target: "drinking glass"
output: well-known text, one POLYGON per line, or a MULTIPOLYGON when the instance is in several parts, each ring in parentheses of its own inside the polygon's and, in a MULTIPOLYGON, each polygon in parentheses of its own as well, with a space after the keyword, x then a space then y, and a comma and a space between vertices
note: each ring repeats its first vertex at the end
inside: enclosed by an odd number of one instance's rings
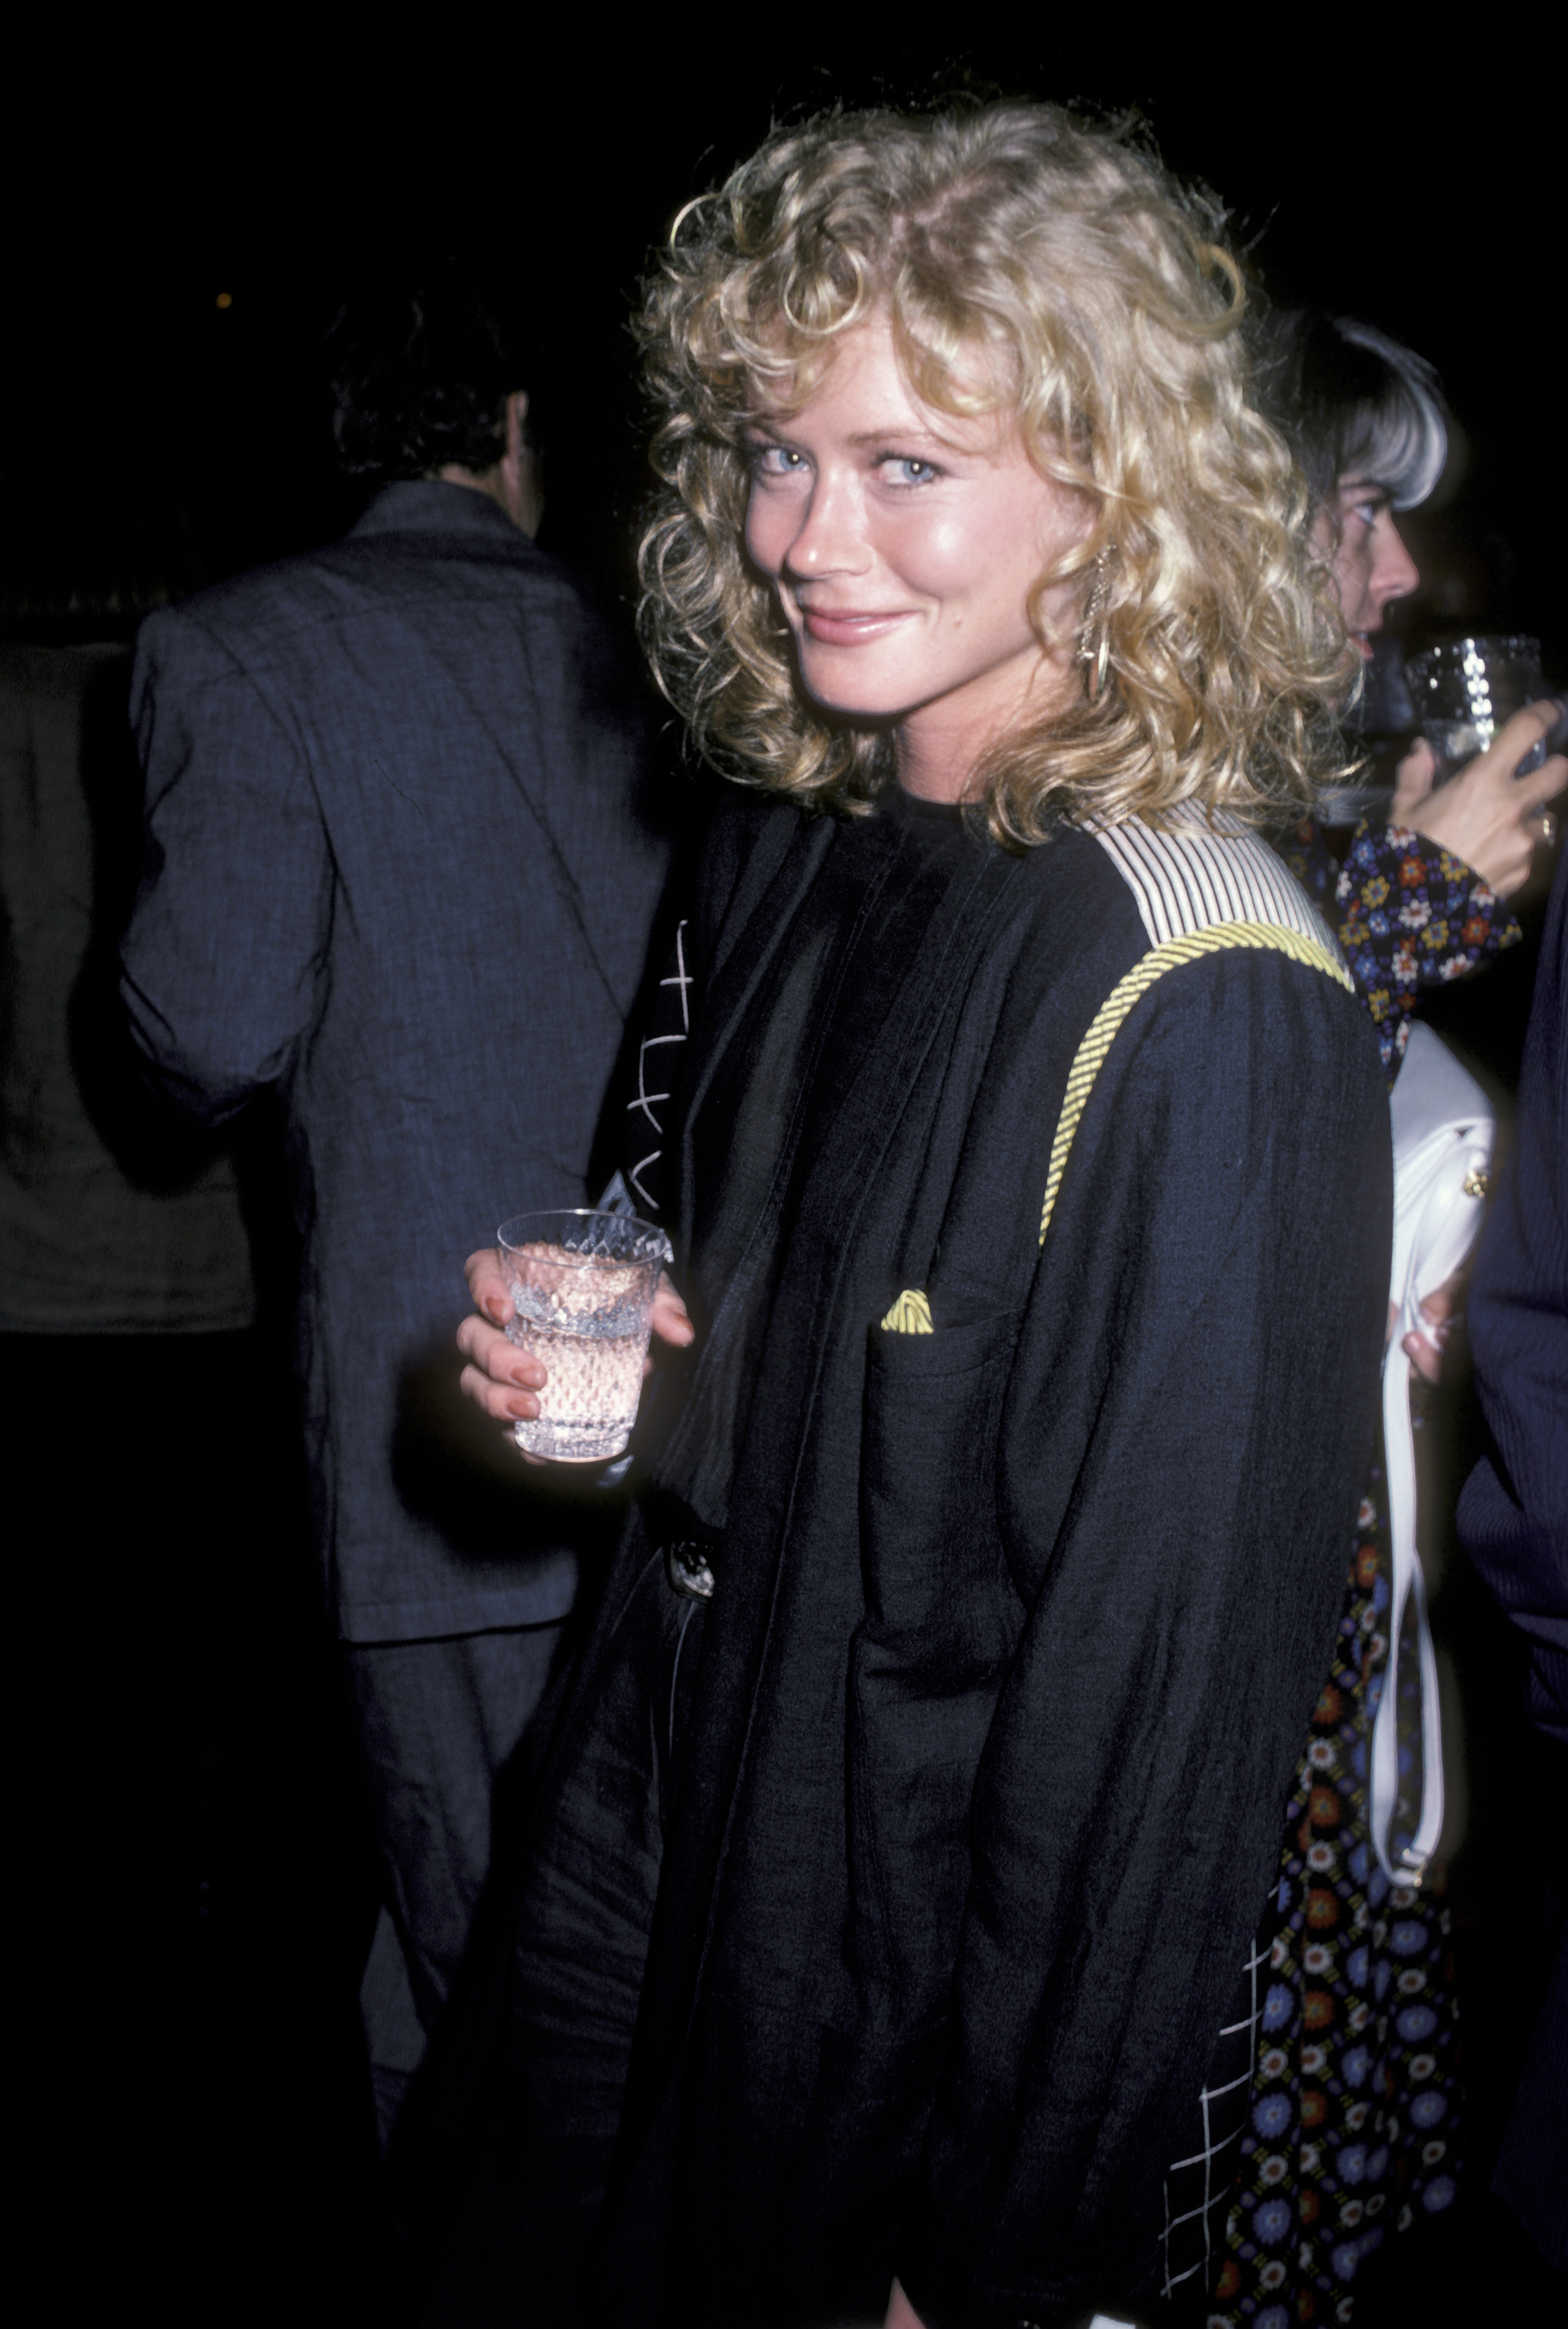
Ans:
POLYGON ((637 1412, 655 1291, 671 1249, 662 1230, 630 1214, 580 1209, 531 1212, 503 1221, 497 1233, 501 1262, 515 1313, 504 1331, 511 1343, 539 1359, 549 1371, 537 1419, 514 1422, 515 1440, 528 1452, 560 1462, 590 1462, 619 1455, 625 1447, 637 1412))
MULTIPOLYGON (((1417 717, 1438 761, 1433 785, 1442 785, 1492 743, 1497 731, 1514 713, 1545 696, 1538 640, 1518 635, 1474 636, 1430 648, 1407 665, 1407 678, 1417 717)), ((1524 762, 1515 774, 1529 773, 1524 762)), ((1545 756, 1537 750, 1534 766, 1545 756)))

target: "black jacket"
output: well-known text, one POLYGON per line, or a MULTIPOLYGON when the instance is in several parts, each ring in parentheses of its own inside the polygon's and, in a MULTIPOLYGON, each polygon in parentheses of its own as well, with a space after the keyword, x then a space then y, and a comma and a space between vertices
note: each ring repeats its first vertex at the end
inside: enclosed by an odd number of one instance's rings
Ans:
POLYGON ((874 853, 859 828, 779 809, 741 813, 714 842, 705 900, 688 935, 700 1003, 682 1080, 670 1202, 700 1352, 649 1457, 649 1498, 550 1745, 521 1914, 507 2060, 527 2083, 560 1935, 563 1872, 608 1869, 622 1818, 595 1740, 637 1649, 649 1548, 676 1513, 710 1545, 715 1577, 677 1742, 673 1682, 649 1711, 673 1753, 658 1769, 656 1900, 594 2280, 605 2318, 627 2329, 729 2329, 741 2319, 812 2325, 878 2316, 895 2270, 930 2329, 1062 2322, 1139 2290, 1151 2264, 1160 2191, 1275 1865, 1282 1804, 1328 1661, 1374 1413, 1388 1270, 1390 1136, 1375 1042, 1331 955, 1258 939, 1244 899, 1131 1004, 1094 1080, 1042 1245, 1040 1214, 1070 1070, 1103 1002, 1155 959, 1147 915, 1105 847, 1071 832, 1020 860, 971 841, 874 853), (932 1331, 900 1332, 902 1293, 925 1295, 932 1331))

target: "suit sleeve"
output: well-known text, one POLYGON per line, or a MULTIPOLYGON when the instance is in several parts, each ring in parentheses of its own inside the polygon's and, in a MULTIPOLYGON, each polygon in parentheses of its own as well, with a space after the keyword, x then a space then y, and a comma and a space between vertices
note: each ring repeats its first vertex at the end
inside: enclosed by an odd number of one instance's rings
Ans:
POLYGON ((334 882, 328 841, 304 752, 234 655, 195 618, 177 612, 153 618, 143 628, 133 684, 132 717, 146 784, 144 863, 138 901, 122 950, 121 993, 134 1035, 154 1080, 191 1115, 213 1125, 234 1114, 257 1089, 286 1078, 323 999, 334 882))
POLYGON ((954 1991, 954 2030, 897 2269, 927 2329, 1054 2324, 1150 2295, 1163 2170, 1175 2159, 1274 1873, 1285 1794, 1328 1665, 1374 1421, 1392 1209, 1388 1127, 1374 1044, 1352 1000, 1325 977, 1274 956, 1230 953, 1168 974, 1117 1035, 1080 1125, 1013 1363, 1001 1427, 1002 1526, 1027 1617, 981 1761, 971 1812, 971 1881, 954 1991))
POLYGON ((1568 1745, 1568 1432, 1563 1420, 1568 1412, 1568 869, 1560 863, 1544 939, 1521 1079, 1516 1144, 1478 1254, 1468 1309, 1476 1386, 1494 1446, 1466 1482, 1458 1518, 1465 1547, 1509 1617, 1530 1643, 1530 1708, 1545 1732, 1568 1745))

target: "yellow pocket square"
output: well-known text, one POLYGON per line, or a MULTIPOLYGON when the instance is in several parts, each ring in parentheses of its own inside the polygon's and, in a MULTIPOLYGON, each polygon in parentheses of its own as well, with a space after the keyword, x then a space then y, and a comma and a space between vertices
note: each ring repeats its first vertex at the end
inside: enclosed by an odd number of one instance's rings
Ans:
POLYGON ((911 1289, 901 1294, 880 1323, 882 1330, 900 1334, 930 1334, 934 1331, 927 1296, 922 1290, 911 1289))

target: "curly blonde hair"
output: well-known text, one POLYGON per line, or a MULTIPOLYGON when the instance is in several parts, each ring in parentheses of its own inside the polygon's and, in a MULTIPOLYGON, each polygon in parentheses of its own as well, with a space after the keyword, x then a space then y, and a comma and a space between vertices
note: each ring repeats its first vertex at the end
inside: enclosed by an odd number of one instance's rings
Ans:
POLYGON ((1334 600, 1305 538, 1305 486, 1282 440, 1249 401, 1242 280, 1211 204, 1182 192, 1130 137, 1047 104, 1008 102, 920 119, 886 112, 831 113, 771 137, 721 189, 687 206, 645 290, 637 326, 657 422, 651 458, 661 483, 640 544, 641 629, 658 681, 709 760, 737 781, 841 811, 867 807, 893 773, 885 732, 825 713, 797 685, 792 639, 771 586, 747 564, 747 423, 805 403, 846 331, 885 313, 912 388, 933 408, 955 414, 1011 410, 1039 472, 1090 496, 1094 530, 1039 578, 1029 613, 1044 649, 1052 646, 1040 604, 1053 586, 1078 577, 1081 608, 1108 626, 1107 684, 1009 733, 973 775, 970 790, 1004 845, 1035 844, 1059 821, 1153 816, 1188 800, 1263 823, 1301 815, 1339 759, 1333 712, 1357 670, 1334 600))

